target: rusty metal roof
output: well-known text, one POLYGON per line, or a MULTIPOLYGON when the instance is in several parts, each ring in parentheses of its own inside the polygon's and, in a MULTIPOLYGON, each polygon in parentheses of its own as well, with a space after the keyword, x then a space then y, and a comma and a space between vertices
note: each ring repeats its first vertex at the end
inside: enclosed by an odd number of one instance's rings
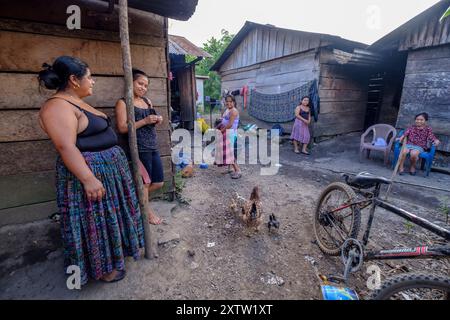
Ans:
POLYGON ((446 44, 450 43, 450 17, 443 20, 442 23, 438 21, 445 11, 450 5, 450 0, 441 0, 433 6, 414 17, 393 31, 383 37, 374 43, 368 48, 371 50, 386 51, 390 50, 401 51, 409 50, 446 44))
MULTIPOLYGON (((166 17, 178 20, 186 21, 192 16, 195 11, 196 7, 198 3, 198 0, 128 0, 128 7, 160 15, 166 17)), ((110 2, 110 0, 101 0, 105 2, 110 2)), ((119 0, 112 0, 117 4, 119 0)))
POLYGON ((185 38, 181 36, 169 35, 169 54, 185 55, 189 55, 199 57, 211 58, 212 56, 207 52, 196 46, 191 42, 185 38))

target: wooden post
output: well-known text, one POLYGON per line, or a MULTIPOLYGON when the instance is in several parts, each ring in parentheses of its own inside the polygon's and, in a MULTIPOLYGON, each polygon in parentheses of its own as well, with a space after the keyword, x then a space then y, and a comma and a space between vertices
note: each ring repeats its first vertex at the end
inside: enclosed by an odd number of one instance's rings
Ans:
POLYGON ((387 200, 394 181, 394 179, 398 171, 399 166, 400 162, 401 161, 403 156, 403 152, 406 147, 407 141, 407 137, 405 137, 399 154, 393 173, 390 180, 391 180, 391 184, 389 184, 388 189, 385 196, 385 200, 387 200))
POLYGON ((143 217, 144 232, 145 238, 145 258, 150 259, 154 257, 152 250, 153 246, 152 235, 147 215, 148 203, 144 203, 144 189, 142 180, 139 171, 138 162, 139 158, 137 148, 137 142, 135 124, 135 118, 133 102, 133 90, 132 67, 129 39, 128 22, 128 7, 127 0, 119 0, 119 19, 120 35, 125 84, 125 98, 127 113, 128 134, 129 140, 129 147, 131 156, 134 181, 136 186, 139 200, 140 211, 143 217))

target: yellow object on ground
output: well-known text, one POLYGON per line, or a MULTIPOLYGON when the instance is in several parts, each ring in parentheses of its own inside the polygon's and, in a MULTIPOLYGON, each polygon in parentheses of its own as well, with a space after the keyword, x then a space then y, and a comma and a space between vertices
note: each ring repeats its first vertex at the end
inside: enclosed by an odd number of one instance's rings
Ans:
POLYGON ((200 126, 201 128, 202 133, 205 133, 209 128, 209 126, 203 118, 200 118, 196 120, 200 126))

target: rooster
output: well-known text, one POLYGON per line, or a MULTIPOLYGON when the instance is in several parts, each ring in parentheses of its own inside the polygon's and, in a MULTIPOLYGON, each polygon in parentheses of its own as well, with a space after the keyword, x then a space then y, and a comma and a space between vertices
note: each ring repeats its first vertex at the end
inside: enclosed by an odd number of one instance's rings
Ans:
POLYGON ((234 197, 231 199, 231 203, 230 207, 233 213, 245 224, 247 228, 254 228, 255 231, 259 231, 260 226, 262 222, 262 204, 260 200, 259 189, 258 187, 254 187, 250 196, 250 199, 248 200, 244 198, 235 192, 234 197))

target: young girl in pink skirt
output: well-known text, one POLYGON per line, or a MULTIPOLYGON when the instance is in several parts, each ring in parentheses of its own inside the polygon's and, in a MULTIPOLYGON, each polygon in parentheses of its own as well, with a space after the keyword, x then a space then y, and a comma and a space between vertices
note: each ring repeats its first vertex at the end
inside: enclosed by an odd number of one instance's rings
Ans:
POLYGON ((310 141, 310 137, 309 126, 311 119, 311 113, 309 105, 309 96, 304 96, 301 101, 300 105, 296 107, 295 112, 295 120, 291 135, 291 139, 293 140, 294 148, 294 153, 300 153, 299 148, 299 144, 303 144, 301 153, 306 155, 310 155, 307 150, 307 146, 310 141))

